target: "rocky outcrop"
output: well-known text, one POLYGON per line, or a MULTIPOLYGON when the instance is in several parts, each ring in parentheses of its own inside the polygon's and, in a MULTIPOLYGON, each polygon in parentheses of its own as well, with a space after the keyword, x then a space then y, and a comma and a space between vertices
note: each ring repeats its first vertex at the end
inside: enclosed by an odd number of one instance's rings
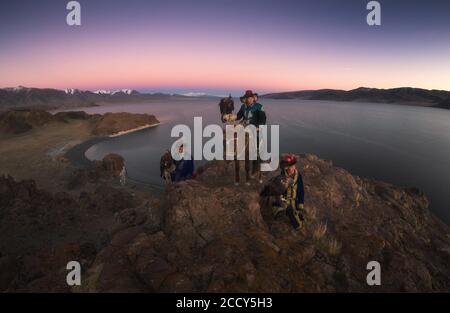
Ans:
POLYGON ((77 188, 86 184, 87 183, 96 183, 102 179, 111 179, 119 177, 121 171, 125 163, 124 159, 119 155, 111 153, 107 155, 100 161, 96 160, 92 161, 88 167, 84 168, 79 168, 74 171, 68 183, 68 188, 71 189, 77 188))
POLYGON ((30 130, 34 127, 39 127, 53 121, 53 117, 50 113, 43 111, 7 111, 0 114, 0 132, 11 134, 18 134, 23 133, 30 130))
MULTIPOLYGON (((233 187, 232 162, 209 162, 197 179, 168 186, 166 203, 158 208, 130 209, 122 212, 119 224, 109 244, 99 252, 86 274, 84 286, 73 291, 235 291, 276 292, 373 291, 449 291, 450 230, 430 213, 425 195, 414 189, 401 188, 384 183, 354 176, 350 173, 312 155, 300 156, 299 168, 304 176, 306 195, 306 220, 300 231, 294 231, 287 217, 273 220, 270 210, 270 199, 260 199, 261 185, 256 184, 251 187, 233 187), (366 283, 368 261, 378 261, 382 268, 382 286, 369 287, 366 283)), ((265 183, 276 174, 270 173, 264 176, 265 183)))
POLYGON ((63 192, 53 194, 37 188, 35 182, 30 180, 17 182, 12 177, 0 177, 0 239, 0 291, 65 291, 69 291, 65 278, 67 273, 66 266, 69 261, 75 260, 81 263, 83 269, 87 269, 96 256, 97 249, 109 242, 112 229, 110 224, 114 221, 116 213, 139 206, 140 201, 126 191, 101 184, 90 192, 81 192, 78 196, 63 192))
POLYGON ((142 127, 155 125, 159 123, 155 116, 147 114, 117 113, 107 113, 103 115, 97 114, 90 115, 83 111, 74 111, 60 112, 53 115, 45 111, 24 111, 5 111, 0 113, 0 133, 13 134, 17 134, 24 133, 32 129, 41 127, 50 123, 66 123, 75 120, 85 120, 89 122, 90 128, 92 135, 99 136, 106 136, 135 129, 142 127))
POLYGON ((36 292, 40 291, 51 292, 70 292, 70 288, 66 282, 66 274, 67 276, 66 264, 72 260, 77 260, 83 269, 90 266, 96 255, 96 247, 90 243, 71 243, 57 246, 51 249, 43 249, 36 253, 30 253, 17 257, 6 256, 0 257, 0 291, 12 292, 36 292))
MULTIPOLYGON (((139 292, 205 292, 311 292, 450 291, 450 229, 430 213, 425 195, 415 188, 403 188, 356 176, 312 155, 301 155, 297 166, 303 175, 306 193, 305 208, 306 219, 300 230, 294 230, 286 216, 273 219, 270 206, 271 200, 260 195, 265 186, 277 174, 273 172, 263 174, 263 184, 235 187, 233 183, 233 163, 224 161, 209 162, 202 169, 196 179, 170 185, 162 199, 147 195, 141 199, 125 188, 114 188, 110 183, 100 184, 92 192, 84 191, 77 195, 65 193, 51 194, 38 189, 32 181, 15 182, 11 177, 0 178, 0 237, 5 240, 0 241, 0 290, 6 291, 139 292), (72 259, 82 264, 82 286, 70 288, 65 284, 66 265, 72 259), (367 264, 372 260, 381 264, 381 286, 368 286, 366 282, 367 264)), ((111 156, 101 163, 104 171, 115 172, 123 161, 117 156, 111 156)))
POLYGON ((54 115, 56 119, 67 122, 67 121, 76 119, 85 120, 89 119, 93 116, 83 111, 62 111, 64 112, 59 112, 54 115))

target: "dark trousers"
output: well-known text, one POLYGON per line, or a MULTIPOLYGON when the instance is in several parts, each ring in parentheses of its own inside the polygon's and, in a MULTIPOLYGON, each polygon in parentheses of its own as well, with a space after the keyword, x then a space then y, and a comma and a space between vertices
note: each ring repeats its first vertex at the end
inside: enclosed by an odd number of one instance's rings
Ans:
MULTIPOLYGON (((261 179, 260 164, 261 162, 259 154, 259 135, 257 132, 256 144, 256 148, 257 156, 256 160, 250 160, 249 153, 249 137, 246 133, 245 142, 245 157, 244 164, 246 179, 247 183, 250 179, 250 164, 251 162, 251 172, 252 176, 258 175, 258 179, 261 179)), ((235 163, 235 182, 240 182, 240 164, 237 158, 237 154, 236 152, 234 161, 235 163)), ((234 142, 235 151, 237 151, 237 134, 234 134, 235 138, 235 144, 234 142)))

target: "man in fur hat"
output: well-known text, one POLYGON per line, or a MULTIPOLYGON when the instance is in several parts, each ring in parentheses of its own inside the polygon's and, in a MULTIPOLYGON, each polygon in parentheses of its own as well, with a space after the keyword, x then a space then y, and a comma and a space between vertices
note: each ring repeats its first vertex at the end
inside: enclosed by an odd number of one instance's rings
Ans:
POLYGON ((304 218, 304 189, 302 176, 297 169, 296 165, 297 161, 296 156, 289 154, 282 157, 280 164, 281 170, 280 179, 283 183, 283 194, 272 203, 272 207, 274 218, 279 217, 282 213, 286 213, 295 229, 299 229, 304 218))
MULTIPOLYGON (((266 125, 266 115, 261 104, 256 101, 258 94, 254 93, 250 90, 247 90, 243 96, 239 98, 243 104, 242 105, 236 116, 236 121, 239 121, 245 126, 250 124, 255 126, 258 130, 260 125, 266 125)), ((250 183, 250 176, 255 178, 258 174, 258 179, 260 183, 262 182, 261 177, 260 168, 259 145, 259 134, 257 134, 257 159, 252 161, 252 171, 251 176, 250 173, 250 161, 248 155, 248 149, 250 145, 246 144, 245 168, 246 174, 246 184, 249 185, 250 183)), ((239 182, 239 168, 236 168, 236 182, 239 182)))

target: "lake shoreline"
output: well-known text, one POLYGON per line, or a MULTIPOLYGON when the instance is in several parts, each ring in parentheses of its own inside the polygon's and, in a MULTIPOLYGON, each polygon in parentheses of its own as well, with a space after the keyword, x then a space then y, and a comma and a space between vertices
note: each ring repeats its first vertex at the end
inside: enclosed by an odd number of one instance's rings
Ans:
MULTIPOLYGON (((87 168, 91 165, 93 161, 86 156, 86 152, 92 147, 97 144, 110 140, 114 138, 123 137, 127 135, 158 126, 162 123, 161 122, 157 123, 146 125, 125 131, 106 136, 96 136, 88 139, 80 143, 75 145, 67 150, 64 154, 64 156, 69 162, 73 166, 80 169, 87 168)), ((159 186, 145 182, 139 181, 131 177, 127 177, 129 183, 131 188, 135 189, 137 188, 142 189, 146 189, 150 188, 156 191, 160 191, 165 189, 159 186)))
POLYGON ((161 124, 160 121, 159 123, 149 124, 134 128, 129 130, 121 131, 112 134, 107 137, 111 138, 114 138, 126 135, 132 133, 142 130, 155 127, 161 124))
POLYGON ((80 167, 84 167, 89 165, 92 161, 86 157, 85 152, 90 148, 96 144, 106 141, 111 138, 106 136, 97 137, 91 138, 85 141, 70 148, 63 156, 68 159, 73 166, 80 167))
POLYGON ((92 161, 86 157, 85 153, 93 146, 97 144, 111 139, 120 137, 143 130, 158 126, 162 123, 161 122, 150 124, 141 126, 131 129, 123 131, 116 132, 106 136, 96 136, 88 139, 70 148, 64 155, 74 166, 81 167, 88 166, 92 161))

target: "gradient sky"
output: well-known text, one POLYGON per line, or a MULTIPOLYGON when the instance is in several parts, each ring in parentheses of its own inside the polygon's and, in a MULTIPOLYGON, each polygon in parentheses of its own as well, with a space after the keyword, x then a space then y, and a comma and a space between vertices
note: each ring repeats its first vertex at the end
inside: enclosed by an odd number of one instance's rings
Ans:
POLYGON ((450 90, 450 1, 382 0, 382 27, 369 27, 366 23, 366 0, 317 0, 313 1, 219 0, 197 1, 145 0, 81 0, 82 26, 70 27, 66 23, 66 0, 33 1, 3 0, 0 4, 0 87, 17 86, 94 89, 134 88, 143 91, 202 91, 222 94, 251 88, 260 92, 327 88, 350 89, 362 86, 385 88, 406 86, 450 90))

